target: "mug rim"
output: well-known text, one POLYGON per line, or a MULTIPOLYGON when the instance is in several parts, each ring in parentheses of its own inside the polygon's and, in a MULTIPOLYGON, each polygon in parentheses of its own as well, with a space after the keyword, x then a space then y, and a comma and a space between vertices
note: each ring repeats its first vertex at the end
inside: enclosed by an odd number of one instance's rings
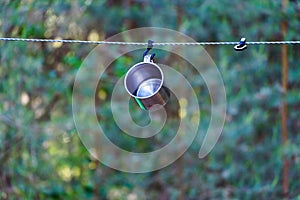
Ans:
POLYGON ((161 88, 162 88, 164 80, 164 75, 161 69, 156 63, 152 62, 143 62, 145 61, 137 63, 130 68, 126 74, 124 80, 124 85, 127 92, 131 96, 138 99, 147 99, 153 96, 158 93, 161 88), (141 64, 150 64, 157 68, 159 71, 161 75, 161 82, 158 89, 157 88, 156 92, 148 96, 144 97, 139 97, 131 93, 127 87, 127 80, 128 76, 132 70, 139 66, 139 65, 143 65, 141 64))

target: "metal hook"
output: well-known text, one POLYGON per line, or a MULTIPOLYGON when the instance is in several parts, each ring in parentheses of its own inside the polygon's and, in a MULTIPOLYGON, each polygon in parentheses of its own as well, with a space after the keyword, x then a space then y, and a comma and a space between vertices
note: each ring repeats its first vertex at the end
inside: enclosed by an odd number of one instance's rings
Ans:
POLYGON ((241 38, 240 42, 238 43, 240 44, 235 45, 234 48, 236 51, 242 51, 246 49, 247 48, 246 39, 247 38, 241 38))
MULTIPOLYGON (((148 40, 148 46, 143 55, 143 58, 146 56, 153 47, 153 45, 154 41, 150 40, 148 40)), ((155 54, 151 54, 151 61, 153 61, 155 54)))

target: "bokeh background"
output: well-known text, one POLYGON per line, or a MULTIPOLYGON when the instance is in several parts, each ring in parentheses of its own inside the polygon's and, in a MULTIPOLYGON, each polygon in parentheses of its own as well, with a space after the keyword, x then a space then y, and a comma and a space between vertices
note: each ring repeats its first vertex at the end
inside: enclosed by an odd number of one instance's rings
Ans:
MULTIPOLYGON (((265 199, 300 198, 300 135, 300 88, 300 45, 288 45, 286 57, 284 47, 277 45, 249 46, 247 50, 242 52, 235 52, 232 46, 206 46, 205 48, 215 62, 223 77, 228 100, 226 122, 221 138, 211 153, 204 159, 198 159, 198 151, 210 119, 210 102, 209 95, 200 75, 174 61, 174 67, 189 77, 192 85, 199 98, 199 104, 201 108, 201 123, 199 134, 191 147, 178 161, 159 171, 143 174, 129 174, 116 171, 105 166, 91 156, 81 142, 75 128, 72 115, 72 89, 76 73, 84 59, 95 46, 77 44, 6 42, 0 42, 0 199, 198 199, 265 199), (282 60, 288 60, 288 85, 282 84, 282 73, 287 66, 282 60)), ((113 0, 51 0, 47 1, 33 0, 2 0, 0 4, 0 37, 45 38, 87 40, 103 40, 122 31, 135 28, 152 26, 172 29, 184 33, 198 41, 236 41, 245 36, 249 41, 280 40, 299 40, 300 24, 300 2, 296 0, 260 0, 242 1, 238 0, 176 1, 154 0, 150 1, 142 0, 117 1, 113 0)), ((97 108, 108 113, 98 117, 100 122, 109 127, 108 137, 123 148, 142 152, 159 148, 165 140, 169 140, 168 131, 158 140, 141 141, 119 136, 123 133, 114 124, 108 108, 114 81, 126 73, 130 66, 140 61, 140 57, 128 55, 116 60, 108 71, 106 79, 97 90, 95 98, 97 108)), ((178 118, 177 103, 168 108, 169 115, 175 123, 178 118)), ((157 59, 162 64, 166 60, 172 60, 172 55, 166 55, 162 53, 157 59)), ((137 121, 144 114, 133 108, 132 112, 137 121)))

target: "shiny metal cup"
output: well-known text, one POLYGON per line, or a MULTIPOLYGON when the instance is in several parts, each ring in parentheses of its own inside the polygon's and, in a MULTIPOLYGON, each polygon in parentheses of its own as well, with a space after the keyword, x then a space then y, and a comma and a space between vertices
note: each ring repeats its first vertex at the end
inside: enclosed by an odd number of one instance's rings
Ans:
POLYGON ((124 84, 127 91, 135 100, 142 109, 149 110, 155 105, 160 105, 164 106, 167 102, 170 96, 170 93, 167 88, 163 86, 164 77, 162 71, 159 66, 152 62, 147 54, 144 59, 144 61, 136 64, 130 68, 125 77, 124 84))

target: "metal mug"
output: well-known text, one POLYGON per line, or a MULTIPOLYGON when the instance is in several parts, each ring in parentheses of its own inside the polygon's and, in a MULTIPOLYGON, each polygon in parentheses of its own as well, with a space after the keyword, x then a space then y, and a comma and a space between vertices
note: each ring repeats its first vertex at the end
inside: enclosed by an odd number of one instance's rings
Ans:
POLYGON ((163 86, 164 76, 162 71, 158 65, 154 63, 151 59, 151 55, 144 55, 144 61, 136 64, 132 67, 129 70, 126 74, 124 81, 125 88, 127 91, 135 100, 142 109, 149 110, 155 105, 160 105, 164 106, 167 102, 170 96, 170 92, 167 88, 163 86))

